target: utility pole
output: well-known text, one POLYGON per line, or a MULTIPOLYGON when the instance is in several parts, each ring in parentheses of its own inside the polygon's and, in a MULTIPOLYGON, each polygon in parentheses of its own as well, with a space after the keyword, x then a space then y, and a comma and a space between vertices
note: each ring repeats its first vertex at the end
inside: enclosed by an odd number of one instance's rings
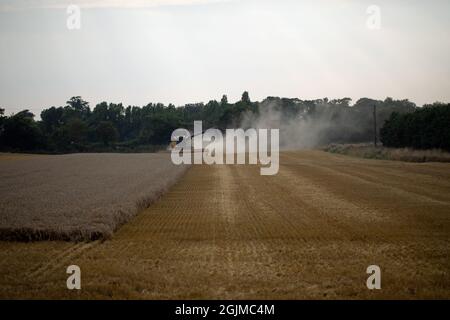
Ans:
POLYGON ((376 104, 374 104, 373 108, 373 112, 374 128, 374 146, 377 147, 377 121, 376 108, 376 104))

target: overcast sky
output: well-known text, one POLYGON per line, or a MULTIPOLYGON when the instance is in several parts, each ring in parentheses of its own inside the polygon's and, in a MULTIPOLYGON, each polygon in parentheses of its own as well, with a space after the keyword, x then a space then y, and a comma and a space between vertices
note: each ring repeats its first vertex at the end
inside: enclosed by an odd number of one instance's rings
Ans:
POLYGON ((101 101, 122 102, 126 105, 143 105, 149 102, 181 104, 219 99, 226 93, 231 101, 238 100, 244 90, 249 90, 252 100, 260 100, 268 96, 298 97, 302 99, 351 97, 355 100, 361 97, 383 99, 388 96, 409 99, 419 104, 441 101, 450 102, 450 1, 442 0, 425 1, 419 0, 316 0, 312 1, 284 0, 106 0, 62 1, 52 0, 0 0, 0 105, 9 114, 27 108, 38 114, 43 108, 62 105, 72 96, 81 95, 93 105, 101 101), (81 5, 81 30, 67 29, 67 6, 71 3, 81 5), (367 7, 377 4, 381 10, 381 29, 375 30, 367 28, 367 7))

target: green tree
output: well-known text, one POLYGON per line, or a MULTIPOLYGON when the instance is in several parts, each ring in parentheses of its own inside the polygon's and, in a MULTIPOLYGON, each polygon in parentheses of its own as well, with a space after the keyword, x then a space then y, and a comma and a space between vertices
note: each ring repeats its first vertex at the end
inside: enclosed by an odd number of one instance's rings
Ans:
POLYGON ((60 107, 56 108, 57 107, 51 107, 51 108, 43 110, 41 113, 41 123, 43 128, 46 133, 51 133, 59 127, 64 124, 63 120, 64 108, 60 107))
POLYGON ((423 149, 438 148, 450 151, 450 104, 435 103, 416 110, 412 113, 403 114, 393 113, 389 119, 385 123, 381 131, 381 140, 385 146, 392 147, 410 147, 418 149, 423 149))
POLYGON ((103 121, 101 122, 100 122, 96 129, 96 133, 99 140, 103 142, 103 144, 107 146, 116 141, 117 141, 118 137, 118 132, 116 128, 111 121, 103 121))
POLYGON ((66 124, 71 118, 77 117, 80 118, 84 120, 88 118, 89 117, 91 113, 90 109, 89 104, 88 102, 83 100, 80 96, 75 96, 77 97, 73 97, 67 101, 67 105, 64 109, 64 116, 66 124))
POLYGON ((71 143, 74 144, 79 145, 85 143, 86 139, 87 139, 88 127, 86 123, 83 120, 75 118, 75 119, 70 120, 68 124, 66 125, 67 131, 68 136, 71 143))
POLYGON ((242 95, 241 102, 243 102, 245 104, 251 104, 251 99, 250 101, 249 93, 246 91, 244 91, 242 95))
POLYGON ((43 139, 42 133, 34 119, 34 115, 27 110, 24 110, 8 118, 4 119, 2 138, 2 144, 7 147, 14 149, 25 150, 33 150, 42 147, 43 139))
POLYGON ((80 96, 76 96, 69 99, 69 101, 65 102, 73 109, 81 112, 85 112, 89 110, 89 104, 88 102, 83 100, 80 96))
POLYGON ((224 94, 221 99, 221 102, 220 103, 222 107, 227 106, 228 104, 228 100, 227 95, 224 94))

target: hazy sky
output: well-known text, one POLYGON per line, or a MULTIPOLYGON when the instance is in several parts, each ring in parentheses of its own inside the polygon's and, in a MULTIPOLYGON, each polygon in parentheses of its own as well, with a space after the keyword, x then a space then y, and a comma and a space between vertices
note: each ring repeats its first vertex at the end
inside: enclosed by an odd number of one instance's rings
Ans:
POLYGON ((46 107, 63 105, 71 96, 81 95, 93 105, 101 101, 122 102, 126 105, 143 105, 149 102, 181 104, 219 99, 225 93, 231 101, 239 99, 242 92, 248 90, 253 101, 270 96, 313 98, 368 97, 383 99, 387 96, 409 99, 419 104, 437 101, 450 102, 450 1, 394 0, 314 0, 309 1, 287 0, 127 0, 70 0, 0 0, 0 107, 6 108, 7 114, 28 108, 37 114, 46 107), (70 3, 81 5, 81 30, 69 30, 66 25, 67 7, 70 3), (377 5, 381 10, 381 28, 373 31, 367 27, 367 7, 377 5))

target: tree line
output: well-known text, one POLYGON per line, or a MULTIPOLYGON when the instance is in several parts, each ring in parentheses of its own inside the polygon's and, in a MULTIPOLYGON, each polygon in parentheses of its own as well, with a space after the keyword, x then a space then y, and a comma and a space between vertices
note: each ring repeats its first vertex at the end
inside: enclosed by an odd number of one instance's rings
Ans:
MULTIPOLYGON (((181 128, 192 129, 194 120, 203 120, 203 129, 212 128, 222 129, 241 127, 245 129, 246 119, 257 118, 269 109, 280 114, 280 121, 314 121, 318 124, 326 121, 327 125, 320 133, 319 143, 329 143, 333 142, 344 143, 366 142, 373 140, 373 106, 377 105, 377 114, 380 125, 387 119, 390 126, 403 115, 416 113, 417 105, 407 100, 394 100, 388 97, 384 101, 365 98, 360 99, 352 106, 350 98, 305 100, 287 98, 269 97, 260 102, 251 102, 248 92, 244 92, 241 99, 234 103, 229 103, 226 94, 218 101, 212 100, 207 103, 197 103, 176 107, 172 104, 150 103, 144 106, 125 106, 121 103, 100 102, 91 109, 90 104, 79 96, 71 97, 64 106, 53 106, 42 111, 38 121, 28 109, 9 116, 4 116, 4 109, 0 109, 0 151, 65 153, 72 152, 100 152, 104 151, 125 152, 153 151, 168 146, 173 129, 181 128)), ((390 144, 392 140, 386 139, 387 129, 381 130, 383 142, 390 144)), ((391 129, 390 135, 395 135, 391 129)))
POLYGON ((388 147, 409 147, 417 149, 431 149, 435 148, 450 151, 450 104, 435 103, 431 105, 426 105, 422 108, 418 109, 411 113, 401 114, 393 112, 390 117, 385 123, 381 131, 381 140, 384 145, 388 147))
POLYGON ((194 120, 203 120, 206 126, 214 126, 221 129, 226 128, 238 114, 251 110, 255 105, 251 103, 248 93, 244 92, 241 100, 233 104, 228 103, 227 95, 223 96, 220 102, 213 100, 205 104, 201 103, 189 104, 177 108, 173 104, 165 105, 161 103, 150 103, 142 107, 134 106, 125 106, 121 103, 113 103, 101 102, 91 109, 89 103, 79 96, 73 97, 67 101, 65 106, 51 107, 43 110, 40 115, 40 120, 35 120, 35 115, 28 110, 24 110, 8 117, 4 116, 4 109, 0 109, 0 150, 7 151, 35 151, 60 153, 73 152, 110 151, 151 151, 168 145, 172 131, 180 127, 189 128, 193 127, 194 120))

